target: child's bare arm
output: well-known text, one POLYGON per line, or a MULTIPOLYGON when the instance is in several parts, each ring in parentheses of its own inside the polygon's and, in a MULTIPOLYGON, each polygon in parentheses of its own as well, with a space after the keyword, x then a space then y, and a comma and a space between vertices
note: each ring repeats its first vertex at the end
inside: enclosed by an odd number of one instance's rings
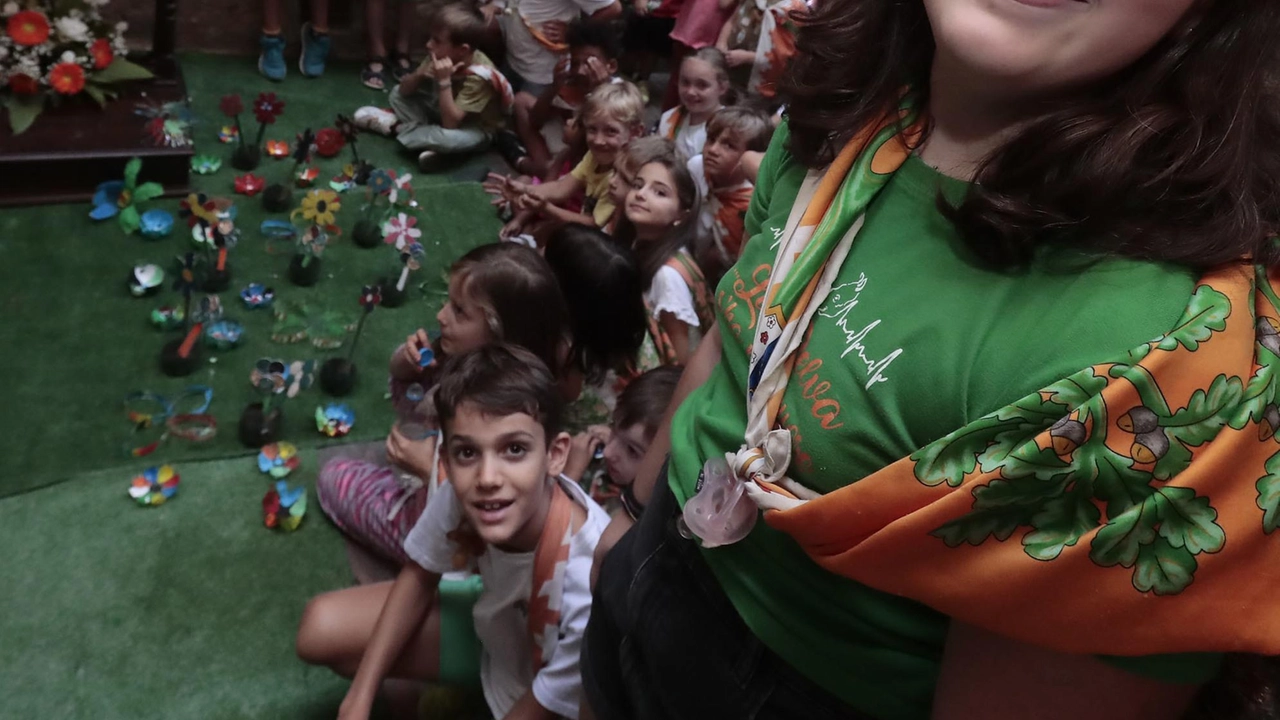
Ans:
POLYGON ((441 117, 441 126, 448 129, 455 129, 459 127, 466 116, 466 112, 456 105, 453 87, 453 75, 461 69, 461 65, 455 65, 448 57, 438 58, 432 56, 432 63, 431 70, 438 89, 439 110, 441 117))
POLYGON ((530 195, 543 200, 550 204, 561 204, 567 202, 585 189, 585 183, 580 179, 570 174, 553 181, 533 186, 529 186, 526 192, 530 195))
POLYGON ((686 365, 691 354, 690 347, 690 326, 676 317, 673 313, 664 312, 659 315, 658 321, 669 337, 676 355, 677 364, 686 365))
POLYGON ((354 679, 339 712, 339 718, 367 718, 380 684, 402 652, 409 638, 414 637, 427 616, 438 588, 440 575, 430 572, 413 562, 409 562, 400 573, 394 583, 379 617, 354 679))
POLYGON ((558 717, 555 713, 541 706, 536 699, 532 687, 526 691, 502 720, 553 720, 558 717))

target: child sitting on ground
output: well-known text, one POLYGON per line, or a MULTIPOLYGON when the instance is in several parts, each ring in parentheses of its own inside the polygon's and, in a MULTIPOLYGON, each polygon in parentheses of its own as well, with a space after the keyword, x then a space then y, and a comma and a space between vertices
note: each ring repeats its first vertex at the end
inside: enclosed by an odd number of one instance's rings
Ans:
POLYGON ((355 124, 363 129, 387 136, 394 136, 404 149, 418 153, 419 166, 426 172, 433 168, 437 155, 472 153, 484 150, 504 124, 514 98, 510 85, 485 54, 476 48, 485 38, 484 20, 476 10, 459 2, 439 6, 431 15, 431 37, 426 45, 429 55, 417 69, 403 78, 389 95, 390 110, 370 106, 359 108, 354 115, 355 124))
POLYGON ((602 503, 618 497, 618 489, 629 487, 636 477, 638 466, 654 437, 682 373, 682 368, 665 366, 650 370, 631 380, 618 398, 611 426, 597 425, 575 436, 564 471, 565 475, 590 488, 589 492, 596 501, 602 503), (598 454, 604 462, 603 473, 590 473, 589 469, 598 454))
POLYGON ((747 151, 764 152, 772 136, 772 126, 762 113, 743 107, 729 107, 718 111, 707 124, 707 140, 702 154, 689 159, 688 169, 698 187, 702 207, 698 219, 695 255, 713 287, 728 268, 737 260, 743 240, 745 216, 755 187, 741 164, 747 151))
POLYGON ((568 175, 551 182, 535 185, 492 173, 485 183, 485 190, 497 197, 495 204, 508 203, 517 214, 503 229, 502 238, 511 238, 526 232, 531 233, 541 246, 545 241, 545 234, 556 226, 575 222, 600 227, 608 222, 614 210, 608 187, 614 161, 631 139, 643 133, 643 102, 637 89, 629 82, 601 84, 587 96, 582 113, 588 151, 577 167, 568 175), (563 205, 576 197, 584 196, 581 213, 566 209, 563 205))
POLYGON ((715 112, 725 105, 730 95, 730 86, 724 54, 712 47, 705 47, 686 57, 681 64, 678 82, 680 104, 664 113, 658 123, 657 134, 674 142, 677 149, 687 159, 701 153, 706 139, 706 123, 715 112))
POLYGON ((758 96, 773 105, 777 94, 777 85, 787 65, 796 53, 795 27, 791 17, 792 12, 803 11, 806 7, 805 0, 737 0, 737 7, 733 14, 724 22, 715 45, 725 55, 732 84, 744 89, 748 95, 758 96))
POLYGON ((574 483, 560 478, 572 439, 559 428, 560 401, 554 377, 537 357, 519 347, 490 345, 447 362, 435 400, 443 432, 442 464, 449 477, 404 542, 409 561, 394 581, 326 593, 309 601, 297 635, 297 652, 303 660, 355 677, 339 712, 341 718, 367 718, 384 678, 463 682, 478 677, 493 718, 578 717, 582 691, 579 669, 580 648, 592 605, 589 582, 594 549, 610 517, 574 483), (475 567, 483 585, 471 607, 444 606, 437 591, 442 574, 475 567))
POLYGON ((639 169, 626 201, 624 213, 614 237, 634 250, 647 284, 644 301, 649 314, 649 337, 641 353, 641 369, 647 369, 662 364, 685 365, 703 335, 714 323, 711 293, 703 273, 690 253, 699 206, 696 186, 687 168, 687 162, 673 150, 656 158, 639 169))

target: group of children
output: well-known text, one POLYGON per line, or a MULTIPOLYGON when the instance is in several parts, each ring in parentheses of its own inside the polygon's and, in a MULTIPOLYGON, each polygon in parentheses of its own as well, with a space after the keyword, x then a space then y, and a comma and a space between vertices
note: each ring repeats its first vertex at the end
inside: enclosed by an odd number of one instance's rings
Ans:
MULTIPOLYGON (((679 101, 646 133, 645 100, 637 85, 618 76, 620 37, 598 1, 573 0, 571 17, 553 13, 551 0, 537 0, 500 15, 509 44, 512 12, 540 52, 554 53, 549 84, 531 63, 501 71, 481 49, 493 12, 452 3, 432 10, 428 60, 392 88, 389 109, 361 108, 354 118, 363 129, 394 137, 427 164, 437 155, 480 150, 498 137, 514 173, 491 173, 484 185, 506 218, 500 241, 474 249, 451 266, 447 301, 436 317, 437 334, 417 329, 390 359, 391 394, 399 420, 375 452, 340 454, 324 463, 316 485, 321 507, 358 550, 357 587, 320 596, 308 605, 298 635, 299 656, 354 678, 341 717, 365 717, 384 678, 479 683, 493 717, 579 716, 578 656, 591 604, 590 571, 595 546, 612 512, 635 512, 629 488, 675 391, 681 368, 712 324, 712 284, 738 257, 756 169, 774 128, 768 99, 733 105, 747 90, 730 85, 734 63, 711 44, 684 54, 674 75, 679 101), (553 154, 542 131, 562 123, 564 146, 553 154)), ((508 46, 509 65, 533 46, 508 46)))

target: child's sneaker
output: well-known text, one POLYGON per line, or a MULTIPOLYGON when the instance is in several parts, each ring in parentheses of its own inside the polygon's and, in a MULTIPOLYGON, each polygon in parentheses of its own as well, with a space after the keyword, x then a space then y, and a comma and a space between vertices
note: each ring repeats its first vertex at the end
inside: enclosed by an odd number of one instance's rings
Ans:
POLYGON ((397 116, 389 110, 371 106, 365 106, 356 110, 353 116, 353 122, 360 129, 386 136, 394 135, 394 129, 397 123, 397 116))
POLYGON ((302 50, 299 60, 299 68, 303 75, 309 77, 318 77, 323 74, 327 57, 330 47, 330 38, 328 34, 317 33, 313 30, 311 22, 303 23, 301 34, 302 50))
POLYGON ((284 58, 285 41, 280 34, 272 35, 263 33, 260 37, 260 56, 258 62, 258 67, 260 74, 272 81, 281 81, 286 77, 287 67, 284 58))
POLYGON ((431 172, 437 168, 439 164, 439 152, 432 150, 423 150, 418 157, 418 165, 420 170, 424 172, 431 172))

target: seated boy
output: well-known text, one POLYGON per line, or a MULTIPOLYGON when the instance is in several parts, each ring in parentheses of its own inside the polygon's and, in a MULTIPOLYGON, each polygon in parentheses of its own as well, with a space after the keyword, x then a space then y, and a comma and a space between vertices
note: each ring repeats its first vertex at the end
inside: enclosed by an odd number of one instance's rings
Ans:
POLYGON ((702 203, 697 226, 696 256, 709 280, 714 283, 738 258, 743 240, 744 220, 753 192, 753 182, 742 162, 747 152, 763 152, 768 146, 773 128, 764 114, 744 107, 730 107, 719 110, 707 123, 707 137, 703 153, 688 160, 688 168, 697 185, 702 203))
POLYGON ((496 132, 502 128, 513 101, 511 86, 484 53, 476 49, 486 34, 484 20, 477 11, 463 4, 453 3, 438 7, 431 15, 430 25, 432 34, 426 45, 429 55, 418 68, 403 78, 390 94, 391 111, 371 106, 359 108, 353 117, 356 125, 371 132, 394 137, 405 149, 419 153, 419 165, 424 170, 430 170, 436 155, 478 152, 486 148, 496 132))
POLYGON ((508 203, 517 214, 502 230, 505 239, 530 231, 539 240, 550 228, 567 223, 580 223, 602 228, 612 218, 614 206, 608 189, 614 161, 632 138, 643 134, 643 101, 638 90, 629 82, 603 83, 588 95, 581 114, 588 150, 583 159, 570 174, 551 182, 534 185, 492 173, 485 183, 486 190, 499 198, 494 203, 508 203), (584 196, 581 213, 564 206, 578 196, 584 196))
POLYGON ((578 486, 559 477, 569 452, 571 437, 558 429, 561 406, 555 379, 540 360, 524 349, 507 345, 489 345, 446 362, 434 401, 443 432, 441 462, 448 476, 404 542, 410 560, 395 581, 331 592, 314 598, 305 610, 296 642, 300 658, 355 677, 339 712, 342 718, 366 718, 384 678, 460 682, 478 677, 493 718, 578 717, 581 692, 579 653, 590 610, 589 575, 595 546, 610 518, 578 486), (483 587, 470 607, 438 592, 442 573, 476 567, 483 587))

